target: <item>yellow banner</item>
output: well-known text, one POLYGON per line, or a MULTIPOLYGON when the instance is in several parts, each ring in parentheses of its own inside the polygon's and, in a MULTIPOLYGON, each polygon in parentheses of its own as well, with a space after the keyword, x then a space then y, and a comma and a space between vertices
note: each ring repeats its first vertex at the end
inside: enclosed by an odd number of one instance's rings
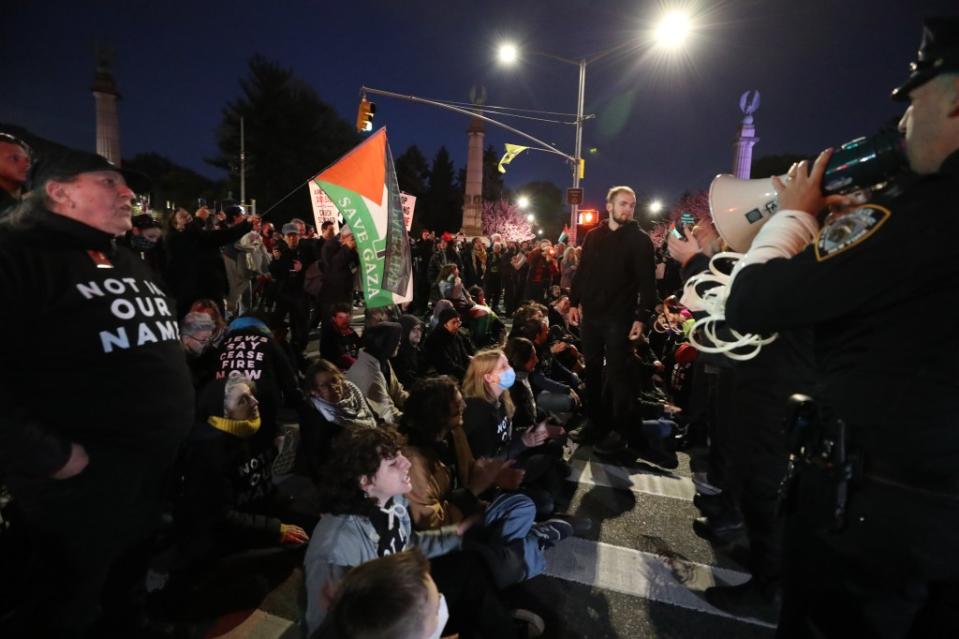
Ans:
POLYGON ((528 149, 529 147, 506 143, 504 146, 506 151, 499 164, 498 169, 501 174, 506 172, 504 165, 508 164, 522 152, 528 149))

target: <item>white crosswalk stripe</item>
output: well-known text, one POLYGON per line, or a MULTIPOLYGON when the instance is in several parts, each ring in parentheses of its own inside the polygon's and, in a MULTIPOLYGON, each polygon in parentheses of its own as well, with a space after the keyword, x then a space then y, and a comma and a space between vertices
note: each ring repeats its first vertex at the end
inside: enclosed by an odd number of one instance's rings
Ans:
MULTIPOLYGON (((730 615, 711 606, 700 595, 705 589, 716 584, 737 585, 750 579, 748 574, 736 571, 677 559, 600 542, 571 537, 548 552, 547 575, 563 579, 715 615, 730 617, 730 615)), ((774 625, 755 619, 740 619, 748 622, 769 627, 774 625)))
MULTIPOLYGON (((744 572, 634 549, 602 541, 570 538, 548 551, 546 575, 553 578, 686 609, 692 614, 723 617, 763 628, 776 628, 767 621, 734 617, 711 606, 702 596, 703 591, 715 584, 737 585, 745 582, 750 576, 744 572)), ((579 451, 570 462, 573 471, 568 479, 586 489, 597 487, 629 491, 634 494, 690 502, 697 491, 692 480, 680 474, 648 472, 596 461, 579 451)), ((299 631, 293 622, 259 610, 222 637, 234 639, 293 639, 299 631)))
POLYGON ((623 467, 610 465, 591 460, 575 459, 571 461, 573 471, 567 480, 582 484, 629 490, 633 492, 688 501, 692 501, 696 489, 691 479, 677 475, 636 472, 631 473, 629 469, 623 467))

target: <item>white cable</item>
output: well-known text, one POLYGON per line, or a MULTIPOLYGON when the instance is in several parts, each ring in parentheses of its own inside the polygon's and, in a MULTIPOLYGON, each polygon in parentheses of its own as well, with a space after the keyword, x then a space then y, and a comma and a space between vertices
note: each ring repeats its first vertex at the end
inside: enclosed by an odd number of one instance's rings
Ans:
POLYGON ((746 254, 724 252, 716 254, 710 261, 708 270, 689 279, 684 287, 682 304, 691 311, 706 312, 707 316, 695 321, 689 335, 689 341, 698 350, 708 353, 721 353, 733 360, 745 361, 757 356, 762 347, 777 340, 778 334, 773 334, 769 337, 739 332, 727 326, 728 332, 733 336, 734 340, 724 339, 718 335, 716 327, 719 323, 725 323, 725 306, 731 285, 736 276, 746 265, 763 263, 778 258, 791 258, 803 250, 817 235, 819 228, 816 218, 802 211, 780 210, 758 232, 746 254), (727 260, 733 265, 729 274, 720 270, 715 263, 720 260, 727 260), (700 293, 697 287, 704 284, 713 284, 710 288, 700 293), (700 329, 707 343, 701 342, 696 336, 700 329))
POLYGON ((708 315, 695 322, 689 335, 689 341, 699 351, 709 353, 720 353, 731 359, 738 361, 745 361, 757 356, 762 347, 777 340, 778 334, 767 337, 751 334, 744 334, 728 327, 735 340, 722 339, 717 333, 715 325, 725 322, 725 305, 732 277, 719 269, 715 262, 725 259, 734 265, 734 270, 744 255, 732 252, 717 253, 710 261, 709 270, 692 277, 686 283, 682 300, 683 305, 691 311, 704 311, 708 315), (704 284, 713 284, 710 288, 700 293, 697 287, 704 284), (701 330, 707 342, 702 342, 696 335, 701 330))

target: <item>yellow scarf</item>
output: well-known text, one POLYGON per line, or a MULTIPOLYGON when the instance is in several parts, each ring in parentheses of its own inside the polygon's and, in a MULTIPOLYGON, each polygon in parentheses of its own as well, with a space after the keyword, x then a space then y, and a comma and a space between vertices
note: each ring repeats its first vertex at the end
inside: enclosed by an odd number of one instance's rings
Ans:
POLYGON ((241 438, 247 438, 255 434, 259 429, 261 425, 261 420, 259 416, 251 420, 235 420, 211 415, 208 419, 208 424, 221 431, 241 438))

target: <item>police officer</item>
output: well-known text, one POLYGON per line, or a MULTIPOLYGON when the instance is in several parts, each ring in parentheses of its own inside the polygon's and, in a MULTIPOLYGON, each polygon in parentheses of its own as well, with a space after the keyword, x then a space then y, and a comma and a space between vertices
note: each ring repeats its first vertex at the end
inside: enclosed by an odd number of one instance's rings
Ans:
POLYGON ((906 83, 894 90, 892 98, 911 102, 900 123, 909 163, 917 178, 843 214, 830 216, 820 230, 815 214, 829 204, 850 204, 838 197, 823 198, 820 186, 830 151, 823 152, 809 170, 804 162, 792 167, 785 182, 774 178, 781 209, 760 231, 734 279, 726 306, 726 317, 733 328, 761 334, 801 326, 814 326, 821 404, 847 427, 845 443, 856 464, 849 484, 836 480, 834 471, 802 468, 792 494, 796 507, 788 522, 783 610, 779 627, 779 637, 867 637, 959 636, 959 553, 954 552, 959 520, 959 336, 959 268, 952 242, 934 239, 957 237, 959 224, 959 17, 926 19, 921 46, 906 83), (910 337, 918 310, 932 305, 939 331, 933 348, 917 351, 910 337), (848 501, 842 505, 841 485, 848 485, 848 501))

